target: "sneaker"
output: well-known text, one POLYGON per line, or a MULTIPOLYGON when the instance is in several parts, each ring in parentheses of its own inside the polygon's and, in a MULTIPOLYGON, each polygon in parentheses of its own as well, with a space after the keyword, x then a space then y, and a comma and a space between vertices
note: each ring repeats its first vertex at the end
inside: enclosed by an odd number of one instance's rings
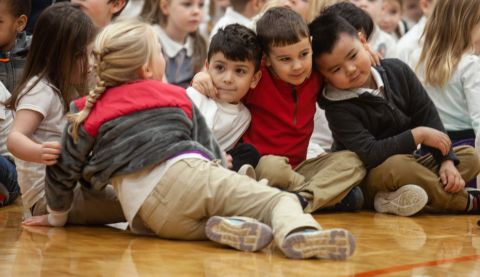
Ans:
POLYGON ((256 174, 255 170, 253 166, 249 164, 243 164, 239 169, 237 173, 241 175, 244 175, 249 177, 255 180, 256 180, 256 174))
POLYGON ((469 196, 469 203, 467 209, 467 213, 475 214, 479 214, 480 212, 480 190, 473 188, 465 187, 464 191, 465 190, 469 196))
POLYGON ((401 187, 395 191, 391 192, 378 192, 375 196, 374 203, 375 211, 383 213, 388 213, 403 216, 410 216, 416 214, 424 208, 428 201, 428 196, 426 192, 420 187, 416 185, 410 184, 401 187))
POLYGON ((362 191, 359 187, 355 187, 350 190, 350 191, 340 202, 331 207, 326 208, 325 210, 342 211, 354 211, 362 209, 364 204, 364 196, 362 191))
POLYGON ((229 217, 213 216, 206 222, 206 234, 209 239, 218 243, 229 246, 242 251, 254 252, 262 249, 269 245, 273 239, 273 235, 272 230, 269 226, 254 219, 239 217, 229 217))
POLYGON ((301 231, 289 234, 281 246, 281 249, 288 258, 297 259, 316 258, 338 260, 343 260, 352 255, 355 249, 355 239, 351 233, 344 229, 331 229, 327 230, 301 231))

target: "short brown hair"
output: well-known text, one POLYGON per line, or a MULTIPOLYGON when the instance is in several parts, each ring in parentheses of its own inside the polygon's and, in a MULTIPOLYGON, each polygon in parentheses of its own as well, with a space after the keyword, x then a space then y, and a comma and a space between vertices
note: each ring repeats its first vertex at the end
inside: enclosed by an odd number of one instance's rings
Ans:
POLYGON ((259 19, 256 25, 257 36, 265 53, 269 53, 270 47, 286 46, 297 43, 302 39, 310 37, 308 26, 301 16, 290 8, 288 7, 275 7, 266 11, 264 15, 259 19))

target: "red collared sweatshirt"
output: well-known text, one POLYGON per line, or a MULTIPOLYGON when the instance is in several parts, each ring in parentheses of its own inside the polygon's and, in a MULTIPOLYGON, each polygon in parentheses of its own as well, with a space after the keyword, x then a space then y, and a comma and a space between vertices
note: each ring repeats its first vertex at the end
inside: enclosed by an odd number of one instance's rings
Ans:
POLYGON ((265 155, 269 154, 283 156, 287 157, 293 168, 306 159, 307 150, 310 138, 313 131, 317 96, 320 92, 322 82, 318 72, 313 71, 310 77, 304 81, 301 85, 295 86, 287 83, 279 79, 272 74, 266 66, 261 67, 262 77, 257 87, 249 92, 244 102, 250 111, 251 115, 251 121, 250 126, 242 137, 242 142, 251 144, 255 146, 261 155, 265 155))

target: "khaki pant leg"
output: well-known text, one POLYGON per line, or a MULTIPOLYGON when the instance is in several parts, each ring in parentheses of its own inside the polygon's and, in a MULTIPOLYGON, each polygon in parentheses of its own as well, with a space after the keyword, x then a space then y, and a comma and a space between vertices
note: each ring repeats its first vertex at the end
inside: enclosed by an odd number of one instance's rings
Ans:
POLYGON ((297 188, 302 187, 304 183, 304 177, 293 170, 286 157, 271 155, 266 155, 261 157, 255 169, 257 178, 257 180, 266 179, 268 180, 268 185, 274 187, 289 191, 293 191, 297 188))
POLYGON ((103 190, 97 190, 78 185, 75 189, 73 198, 72 209, 69 213, 67 222, 70 224, 89 225, 95 225, 115 223, 122 222, 126 222, 121 205, 112 186, 110 185, 105 186, 103 190))
MULTIPOLYGON (((104 189, 100 190, 90 189, 78 184, 74 190, 74 195, 72 204, 72 208, 69 213, 67 223, 79 225, 98 225, 122 222, 126 222, 120 203, 111 185, 107 185, 104 189)), ((47 204, 46 199, 44 196, 35 204, 32 210, 32 214, 34 216, 47 214, 47 204)))
POLYGON ((378 166, 370 170, 367 176, 364 186, 363 185, 366 200, 368 207, 372 208, 375 194, 380 191, 394 191, 403 186, 409 184, 414 184, 423 188, 427 193, 429 200, 428 205, 433 208, 440 211, 465 211, 468 199, 467 193, 463 190, 457 193, 449 193, 444 190, 444 186, 441 182, 436 166, 435 161, 431 155, 426 155, 417 159, 412 155, 394 155, 378 166))
POLYGON ((361 161, 356 154, 350 151, 341 151, 339 152, 329 153, 304 161, 294 170, 305 177, 305 185, 297 191, 308 200, 309 203, 305 209, 306 212, 313 212, 319 209, 335 205, 343 199, 353 187, 359 185, 366 175, 366 171, 361 161))
POLYGON ((318 223, 308 214, 304 214, 298 201, 295 196, 267 186, 263 186, 250 178, 221 167, 213 163, 198 159, 186 159, 173 164, 165 174, 157 187, 163 188, 155 201, 147 200, 141 208, 139 213, 145 224, 161 237, 166 238, 189 240, 205 239, 205 224, 209 217, 216 215, 223 216, 243 216, 257 219, 273 227, 276 238, 280 238, 297 228, 304 227, 319 228, 318 223))

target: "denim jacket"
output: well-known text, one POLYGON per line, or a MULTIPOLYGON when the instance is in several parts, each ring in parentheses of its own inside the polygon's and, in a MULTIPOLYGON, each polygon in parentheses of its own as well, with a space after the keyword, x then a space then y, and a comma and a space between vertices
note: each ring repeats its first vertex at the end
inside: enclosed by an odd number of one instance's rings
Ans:
POLYGON ((26 58, 30 44, 31 36, 27 36, 25 32, 17 33, 16 45, 12 50, 8 51, 4 51, 0 50, 0 80, 6 87, 10 92, 12 92, 19 80, 23 71, 24 65, 25 67, 26 58))

